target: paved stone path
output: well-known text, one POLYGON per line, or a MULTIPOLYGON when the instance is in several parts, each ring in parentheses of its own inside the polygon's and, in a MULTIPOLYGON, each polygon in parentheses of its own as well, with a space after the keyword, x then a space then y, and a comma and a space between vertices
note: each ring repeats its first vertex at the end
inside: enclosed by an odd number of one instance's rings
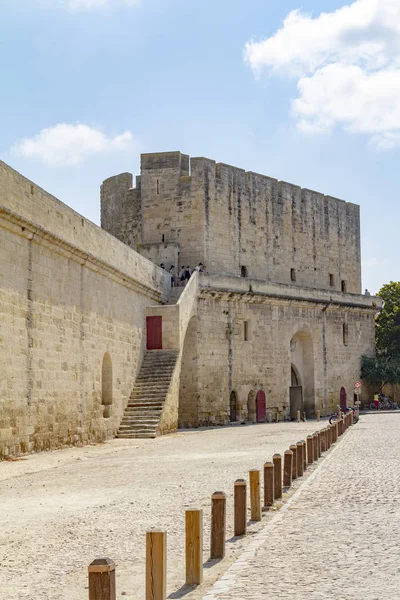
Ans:
POLYGON ((208 600, 283 600, 287 599, 306 600, 395 600, 400 598, 400 415, 378 415, 363 415, 359 423, 348 431, 284 507, 255 537, 240 557, 204 597, 208 600))

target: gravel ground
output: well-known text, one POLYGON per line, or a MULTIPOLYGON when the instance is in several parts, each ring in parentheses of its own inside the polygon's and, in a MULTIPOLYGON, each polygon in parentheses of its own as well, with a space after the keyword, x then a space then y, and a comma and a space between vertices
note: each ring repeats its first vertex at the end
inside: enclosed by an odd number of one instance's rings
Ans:
POLYGON ((208 600, 287 600, 397 600, 400 596, 400 415, 363 415, 358 424, 350 429, 285 505, 253 539, 239 558, 212 589, 203 597, 208 600))
MULTIPOLYGON (((167 530, 168 566, 167 594, 169 598, 199 599, 246 547, 271 516, 265 516, 262 523, 252 524, 246 538, 227 544, 227 557, 219 563, 206 563, 203 585, 192 591, 185 586, 184 549, 184 517, 186 508, 204 508, 204 561, 209 556, 210 495, 218 489, 228 494, 227 510, 228 540, 232 535, 233 484, 236 478, 247 477, 248 469, 259 468, 277 452, 283 453, 289 445, 302 439, 326 423, 307 422, 251 425, 186 431, 152 440, 114 440, 102 445, 31 455, 19 461, 0 463, 0 600, 83 600, 87 598, 87 565, 97 556, 107 556, 115 560, 117 571, 117 599, 140 600, 144 598, 145 551, 145 531, 152 526, 167 530)), ((351 451, 359 455, 356 443, 351 445, 351 451)), ((354 483, 354 475, 349 475, 349 481, 354 483)))

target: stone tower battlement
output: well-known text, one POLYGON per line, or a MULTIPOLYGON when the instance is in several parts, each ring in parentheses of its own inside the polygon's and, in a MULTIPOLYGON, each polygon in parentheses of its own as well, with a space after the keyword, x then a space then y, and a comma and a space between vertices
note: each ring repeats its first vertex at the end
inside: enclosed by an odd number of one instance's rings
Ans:
POLYGON ((360 207, 354 204, 257 173, 251 172, 203 157, 192 158, 179 152, 145 154, 141 155, 141 172, 133 189, 133 175, 125 173, 106 179, 101 186, 101 226, 148 258, 167 267, 173 263, 177 269, 182 265, 194 266, 199 262, 205 264, 210 275, 243 276, 262 281, 292 284, 315 288, 361 293, 360 220, 360 207))

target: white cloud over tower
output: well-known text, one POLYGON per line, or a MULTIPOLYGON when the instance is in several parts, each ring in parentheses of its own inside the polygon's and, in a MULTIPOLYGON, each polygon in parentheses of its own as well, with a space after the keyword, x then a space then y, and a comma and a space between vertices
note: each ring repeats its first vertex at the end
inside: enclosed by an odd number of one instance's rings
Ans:
POLYGON ((245 47, 245 59, 258 77, 264 70, 297 80, 298 96, 292 103, 292 112, 301 131, 309 133, 332 131, 337 125, 342 125, 348 131, 368 134, 372 142, 383 149, 400 144, 400 0, 359 0, 330 13, 322 13, 315 18, 297 10, 293 11, 284 19, 282 27, 273 35, 265 40, 248 42, 245 47))

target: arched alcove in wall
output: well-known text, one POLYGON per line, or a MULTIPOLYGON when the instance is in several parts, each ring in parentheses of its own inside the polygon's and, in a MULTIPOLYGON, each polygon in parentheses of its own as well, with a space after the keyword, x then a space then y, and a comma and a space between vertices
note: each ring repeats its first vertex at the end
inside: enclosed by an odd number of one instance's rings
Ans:
POLYGON ((102 405, 104 406, 103 415, 106 418, 110 417, 111 411, 111 407, 113 400, 113 384, 112 361, 109 352, 106 352, 104 355, 102 365, 102 405))
POLYGON ((315 415, 315 386, 314 363, 314 354, 313 341, 311 336, 308 332, 302 331, 298 331, 292 338, 290 342, 291 377, 290 396, 290 414, 291 418, 296 418, 297 409, 306 413, 307 418, 315 415))
POLYGON ((235 391, 232 391, 230 395, 229 406, 229 410, 230 420, 231 422, 235 422, 239 419, 237 419, 238 413, 238 406, 237 395, 235 391))

